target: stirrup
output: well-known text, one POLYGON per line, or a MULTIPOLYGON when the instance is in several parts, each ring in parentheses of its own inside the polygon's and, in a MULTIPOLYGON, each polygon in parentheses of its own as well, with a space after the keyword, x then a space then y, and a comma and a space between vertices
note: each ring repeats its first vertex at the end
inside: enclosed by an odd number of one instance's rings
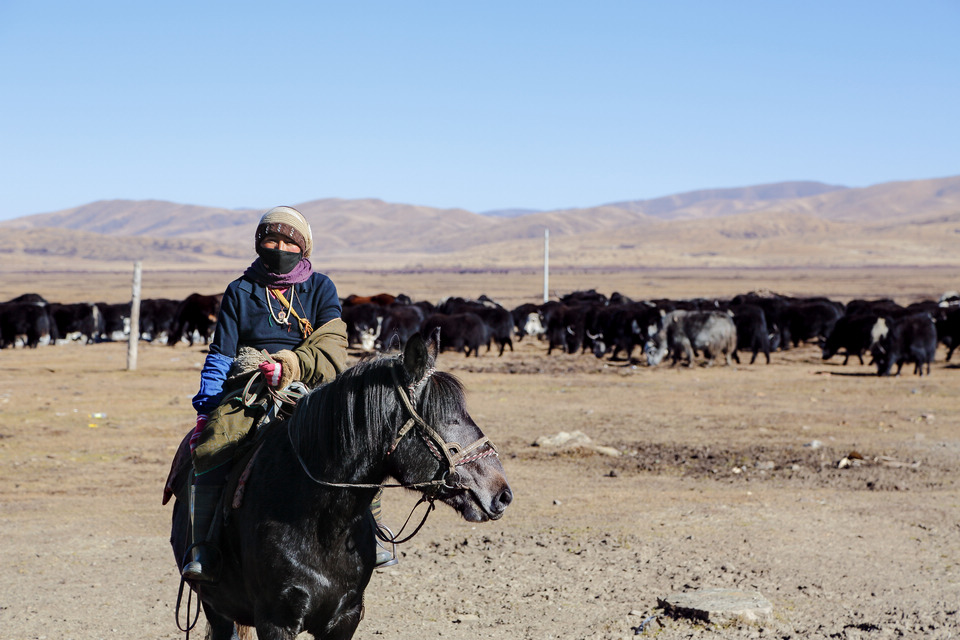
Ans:
MULTIPOLYGON (((396 544, 391 542, 391 549, 385 547, 379 535, 375 535, 376 551, 376 559, 374 569, 381 569, 397 565, 399 561, 396 551, 396 544)), ((377 523, 377 527, 385 530, 391 539, 394 537, 393 532, 385 525, 377 523)))
POLYGON ((186 580, 192 582, 213 582, 214 578, 208 574, 204 573, 202 565, 199 561, 194 560, 187 564, 180 575, 186 580))
POLYGON ((399 564, 399 559, 389 550, 378 544, 378 548, 376 554, 375 569, 381 569, 399 564))
POLYGON ((219 553, 218 549, 217 553, 207 552, 201 552, 199 548, 210 543, 203 542, 195 545, 191 552, 193 553, 193 559, 184 566, 180 576, 189 582, 210 583, 219 581, 219 558, 214 559, 219 553))

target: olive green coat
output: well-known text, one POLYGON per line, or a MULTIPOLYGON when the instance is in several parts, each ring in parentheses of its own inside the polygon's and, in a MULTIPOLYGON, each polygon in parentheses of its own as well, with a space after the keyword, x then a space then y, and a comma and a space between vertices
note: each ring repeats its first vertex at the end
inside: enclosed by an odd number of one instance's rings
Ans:
MULTIPOLYGON (((254 379, 260 375, 259 370, 254 369, 226 379, 219 406, 212 412, 192 454, 194 469, 198 475, 214 469, 232 460, 246 448, 256 431, 253 426, 259 426, 273 401, 263 381, 254 379)), ((342 319, 334 319, 318 328, 292 351, 286 350, 270 355, 271 359, 282 364, 282 376, 279 389, 293 381, 299 380, 311 389, 336 377, 345 368, 347 343, 346 325, 342 319)))

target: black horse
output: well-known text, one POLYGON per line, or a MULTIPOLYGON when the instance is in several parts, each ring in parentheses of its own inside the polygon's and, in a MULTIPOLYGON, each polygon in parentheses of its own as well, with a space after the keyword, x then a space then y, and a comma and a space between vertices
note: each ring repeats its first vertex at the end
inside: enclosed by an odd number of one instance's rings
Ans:
MULTIPOLYGON (((234 623, 255 628, 260 640, 292 639, 305 630, 319 640, 351 639, 362 616, 364 591, 375 565, 375 526, 368 507, 379 485, 390 475, 403 485, 449 505, 471 523, 499 519, 513 498, 495 449, 466 412, 463 386, 453 375, 435 371, 436 345, 415 335, 400 356, 379 356, 359 363, 329 383, 302 397, 287 424, 280 424, 268 434, 252 462, 241 506, 230 511, 220 537, 221 570, 220 581, 197 588, 213 640, 226 640, 234 635, 234 623)), ((188 545, 188 501, 180 494, 173 512, 171 543, 181 569, 188 545)))

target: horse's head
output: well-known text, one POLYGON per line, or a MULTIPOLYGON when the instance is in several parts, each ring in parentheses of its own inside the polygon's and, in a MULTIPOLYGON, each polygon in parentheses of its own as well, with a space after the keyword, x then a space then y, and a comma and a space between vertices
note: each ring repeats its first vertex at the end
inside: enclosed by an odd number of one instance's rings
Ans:
POLYGON ((404 424, 398 433, 390 456, 391 474, 405 484, 435 483, 424 486, 423 490, 457 510, 467 521, 476 522, 500 519, 513 497, 495 447, 487 439, 466 410, 463 386, 454 376, 434 369, 439 343, 438 336, 428 342, 416 333, 407 343, 394 375, 404 424))

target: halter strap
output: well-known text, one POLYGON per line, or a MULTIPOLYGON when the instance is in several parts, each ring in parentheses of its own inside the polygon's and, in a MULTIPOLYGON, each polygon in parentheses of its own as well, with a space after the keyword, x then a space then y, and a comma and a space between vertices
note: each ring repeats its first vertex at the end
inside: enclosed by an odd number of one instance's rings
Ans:
MULTIPOLYGON (((389 450, 388 455, 393 452, 400 442, 415 425, 425 433, 424 437, 431 452, 441 463, 446 462, 449 468, 443 477, 454 484, 447 484, 452 488, 457 486, 457 476, 456 467, 492 455, 498 455, 498 451, 488 437, 484 436, 465 448, 458 443, 445 441, 441 435, 419 415, 414 406, 408 389, 401 385, 396 372, 396 366, 392 366, 390 370, 401 401, 410 416, 398 432, 396 437, 389 450), (488 451, 470 456, 469 454, 484 446, 489 446, 488 451)), ((418 389, 433 372, 433 369, 427 371, 422 379, 410 386, 418 389)))

